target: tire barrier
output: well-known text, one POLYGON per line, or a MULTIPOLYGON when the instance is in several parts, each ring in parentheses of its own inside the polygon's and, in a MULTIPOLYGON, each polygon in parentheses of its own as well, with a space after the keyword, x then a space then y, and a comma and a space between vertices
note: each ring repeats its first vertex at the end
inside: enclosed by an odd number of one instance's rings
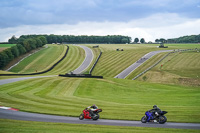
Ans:
POLYGON ((89 72, 89 74, 91 74, 93 70, 96 65, 102 54, 102 53, 101 51, 97 59, 92 67, 89 72))
POLYGON ((133 78, 132 80, 134 80, 141 76, 148 71, 154 67, 158 64, 169 55, 172 53, 182 52, 193 51, 200 51, 200 49, 194 48, 196 49, 187 49, 179 50, 181 49, 175 50, 172 52, 167 53, 166 55, 157 62, 142 72, 133 78))
POLYGON ((71 77, 84 78, 103 78, 103 76, 93 76, 90 74, 64 74, 66 75, 59 74, 59 76, 66 77, 71 77))
POLYGON ((64 55, 61 59, 48 69, 44 71, 35 73, 25 74, 0 74, 0 76, 20 76, 33 75, 43 74, 49 72, 50 71, 59 63, 66 57, 69 49, 69 46, 67 46, 67 49, 64 55))

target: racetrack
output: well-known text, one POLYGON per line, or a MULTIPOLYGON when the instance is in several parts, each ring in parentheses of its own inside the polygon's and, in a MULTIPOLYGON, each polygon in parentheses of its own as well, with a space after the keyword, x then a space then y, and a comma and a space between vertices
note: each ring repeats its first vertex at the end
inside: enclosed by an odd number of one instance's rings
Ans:
POLYGON ((92 61, 94 57, 93 53, 91 49, 85 46, 77 45, 80 47, 84 49, 85 51, 86 56, 85 59, 81 65, 82 66, 80 66, 72 72, 74 73, 72 74, 81 74, 81 73, 85 71, 83 70, 86 70, 88 68, 92 61))
MULTIPOLYGON (((0 118, 3 119, 12 119, 17 120, 34 121, 49 122, 64 123, 83 124, 89 124, 104 125, 123 126, 127 126, 146 127, 150 127, 167 128, 171 128, 190 129, 200 129, 200 124, 190 123, 174 123, 168 122, 164 124, 150 123, 148 123, 144 124, 139 121, 135 121, 117 120, 110 120, 100 119, 96 121, 90 120, 79 120, 78 117, 69 117, 63 116, 49 115, 43 114, 29 113, 25 112, 8 110, 0 109, 0 118)), ((0 80, 0 85, 27 79, 32 78, 40 78, 40 76, 36 77, 27 77, 11 79, 0 80)), ((44 77, 46 77, 45 75, 44 77)))
POLYGON ((153 51, 148 53, 141 58, 136 62, 131 65, 120 73, 113 78, 116 78, 125 79, 128 75, 141 65, 146 61, 155 55, 162 52, 170 52, 173 50, 161 50, 159 51, 153 51))
POLYGON ((189 129, 200 129, 200 124, 190 123, 174 123, 168 122, 164 124, 152 123, 142 123, 139 121, 134 121, 116 120, 112 120, 100 119, 96 121, 91 120, 89 119, 79 120, 79 118, 77 117, 72 117, 60 116, 41 114, 31 113, 16 111, 1 109, 0 110, 0 118, 3 119, 11 119, 18 120, 33 121, 48 122, 63 123, 82 124, 88 124, 103 125, 122 126, 126 126, 145 127, 149 127, 166 128, 170 128, 189 129))
POLYGON ((14 78, 8 79, 4 79, 0 80, 0 85, 11 83, 23 80, 36 78, 49 77, 56 76, 58 75, 54 75, 50 76, 42 76, 28 77, 14 78))

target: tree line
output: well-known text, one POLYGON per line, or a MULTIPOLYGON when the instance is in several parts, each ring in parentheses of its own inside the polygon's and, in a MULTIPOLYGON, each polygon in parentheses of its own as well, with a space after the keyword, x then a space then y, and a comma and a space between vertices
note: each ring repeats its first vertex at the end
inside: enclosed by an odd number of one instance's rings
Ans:
POLYGON ((200 33, 199 35, 195 35, 185 36, 177 38, 165 39, 164 38, 156 39, 155 42, 170 43, 200 43, 200 33))
MULTIPOLYGON (((91 44, 89 43, 104 44, 123 44, 130 43, 131 41, 131 37, 119 35, 115 35, 99 36, 93 36, 81 35, 77 36, 71 35, 57 35, 52 34, 48 35, 43 35, 46 39, 48 44, 57 43, 74 43, 86 43, 91 44)), ((10 44, 11 43, 15 43, 27 38, 33 38, 41 35, 22 35, 17 40, 11 39, 8 40, 10 44)))
POLYGON ((139 38, 135 38, 133 43, 139 43, 137 42, 144 43, 145 43, 145 39, 143 38, 142 37, 139 41, 139 38))
POLYGON ((9 38, 9 43, 16 44, 16 45, 4 50, 1 52, 0 53, 0 69, 2 69, 4 67, 11 61, 15 58, 28 52, 39 47, 40 47, 44 46, 47 42, 46 38, 43 36, 39 36, 32 38, 33 37, 29 38, 18 39, 14 36, 12 36, 10 40, 9 38))

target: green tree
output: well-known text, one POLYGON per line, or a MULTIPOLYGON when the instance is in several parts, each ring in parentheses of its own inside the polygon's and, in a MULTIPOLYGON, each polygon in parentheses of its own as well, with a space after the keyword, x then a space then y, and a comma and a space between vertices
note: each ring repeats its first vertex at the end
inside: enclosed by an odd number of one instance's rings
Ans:
POLYGON ((137 39, 136 37, 134 40, 134 43, 138 43, 139 41, 138 37, 137 39))
POLYGON ((129 43, 127 38, 124 38, 120 41, 123 43, 125 43, 123 44, 129 43))
POLYGON ((164 38, 160 38, 160 42, 163 43, 167 42, 166 41, 164 38))
POLYGON ((18 57, 19 55, 19 51, 17 46, 12 46, 11 49, 12 55, 13 53, 14 57, 18 57))
POLYGON ((38 36, 36 39, 36 45, 37 47, 41 47, 42 46, 42 42, 39 38, 38 36))
POLYGON ((27 52, 31 51, 31 47, 27 39, 26 38, 23 42, 23 46, 24 46, 27 52))
POLYGON ((37 37, 42 41, 42 46, 46 44, 47 44, 47 39, 43 36, 39 36, 41 37, 37 37))
POLYGON ((145 42, 144 38, 141 38, 140 41, 141 43, 145 43, 145 42))
POLYGON ((155 42, 159 43, 160 40, 158 39, 156 39, 155 42))
POLYGON ((7 41, 12 44, 16 44, 17 43, 17 39, 14 35, 7 41))
POLYGON ((31 49, 31 50, 36 49, 36 42, 35 38, 31 38, 29 39, 28 40, 29 45, 30 43, 31 49))
POLYGON ((1 52, 0 55, 0 69, 1 69, 6 66, 9 60, 9 59, 8 55, 4 52, 1 52))
POLYGON ((26 53, 26 49, 20 44, 18 44, 16 45, 19 51, 19 54, 22 55, 26 53))
POLYGON ((11 48, 9 48, 3 51, 4 52, 7 54, 8 58, 8 60, 9 62, 13 60, 14 58, 14 56, 11 51, 11 48))
POLYGON ((23 46, 23 40, 24 42, 25 38, 21 37, 18 39, 18 43, 16 44, 22 44, 23 46))

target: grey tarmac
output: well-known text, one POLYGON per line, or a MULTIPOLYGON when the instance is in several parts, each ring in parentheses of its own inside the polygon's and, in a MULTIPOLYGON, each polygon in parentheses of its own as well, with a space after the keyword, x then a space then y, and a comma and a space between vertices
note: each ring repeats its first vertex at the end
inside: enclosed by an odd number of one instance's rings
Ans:
POLYGON ((113 78, 116 78, 125 79, 128 75, 141 65, 146 61, 155 55, 162 52, 170 52, 174 50, 160 50, 158 51, 153 51, 148 53, 141 58, 137 61, 124 70, 120 73, 113 78))
POLYGON ((4 79, 0 80, 0 85, 11 83, 23 80, 31 79, 36 78, 42 78, 47 77, 58 76, 56 75, 53 75, 49 76, 40 76, 26 77, 14 78, 8 79, 4 79))
POLYGON ((84 49, 85 50, 85 54, 86 56, 82 64, 80 65, 82 66, 80 66, 72 72, 74 73, 72 74, 81 74, 81 73, 85 71, 83 70, 86 70, 88 68, 92 61, 94 57, 93 53, 91 49, 85 46, 80 45, 76 45, 84 49))
POLYGON ((139 121, 118 120, 114 120, 100 119, 95 121, 90 119, 79 120, 79 118, 77 117, 73 117, 61 116, 42 114, 32 113, 17 111, 10 110, 0 109, 0 118, 3 119, 8 119, 19 120, 30 121, 47 122, 62 123, 81 124, 89 124, 102 125, 121 126, 125 126, 144 127, 148 127, 165 128, 169 128, 188 129, 200 129, 200 124, 196 123, 178 123, 166 122, 165 124, 151 123, 142 123, 139 121))

